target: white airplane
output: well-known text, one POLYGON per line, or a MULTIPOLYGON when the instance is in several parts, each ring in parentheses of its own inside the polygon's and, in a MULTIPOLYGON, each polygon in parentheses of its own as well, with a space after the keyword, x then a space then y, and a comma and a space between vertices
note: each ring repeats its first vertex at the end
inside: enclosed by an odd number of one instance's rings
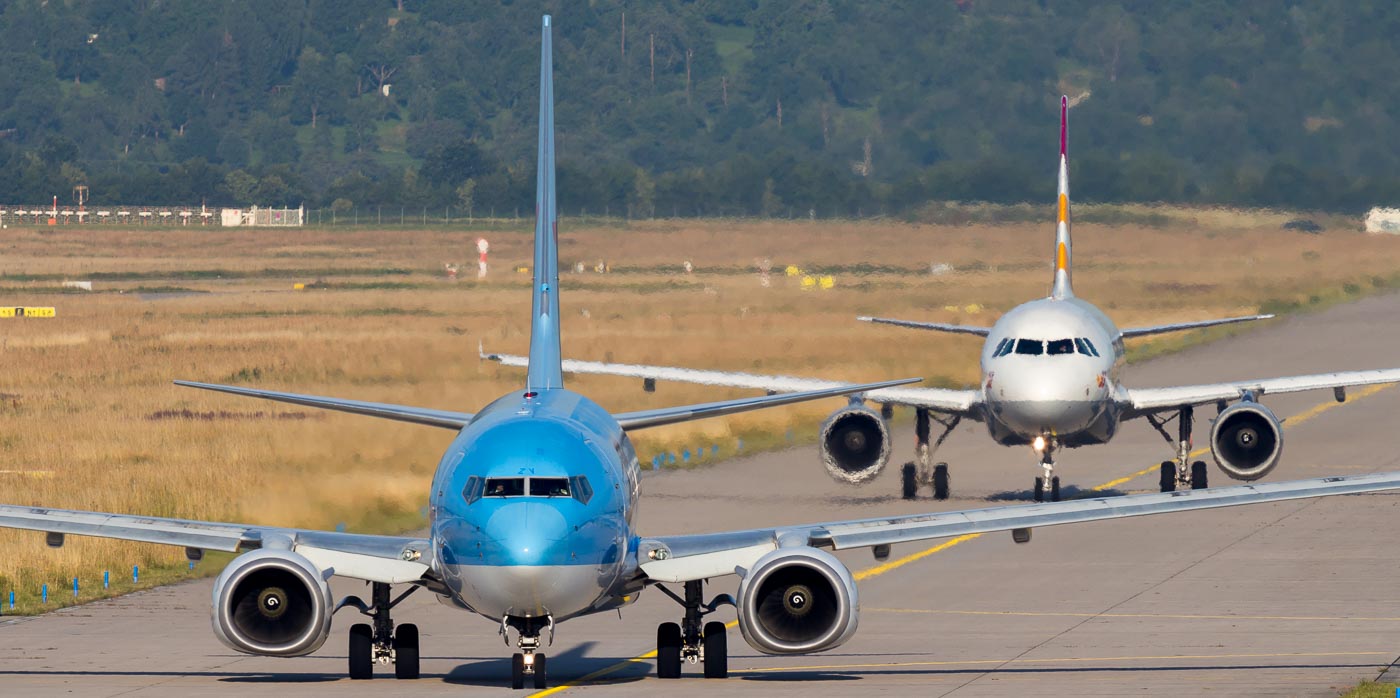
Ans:
MULTIPOLYGON (((1400 369, 1367 370, 1162 388, 1130 389, 1120 382, 1125 339, 1272 318, 1257 315, 1120 330, 1101 310, 1073 294, 1067 143, 1068 100, 1062 96, 1054 273, 1050 295, 1012 308, 991 327, 970 326, 868 317, 859 320, 925 330, 986 337, 980 356, 981 378, 977 389, 895 388, 865 393, 831 415, 820 428, 819 448, 826 471, 838 481, 860 485, 881 473, 890 456, 889 418, 896 404, 916 408, 916 460, 902 466, 902 496, 913 499, 920 485, 931 484, 935 499, 947 499, 951 488, 947 463, 929 467, 931 454, 963 419, 982 421, 997 444, 1031 446, 1043 471, 1034 484, 1035 501, 1060 499, 1059 477, 1054 474, 1054 455, 1061 449, 1109 442, 1123 421, 1142 417, 1176 448, 1175 460, 1161 462, 1160 491, 1207 487, 1207 467, 1203 461, 1190 462, 1195 406, 1215 403, 1219 412, 1211 429, 1210 446, 1215 462, 1231 479, 1250 481, 1262 478, 1279 463, 1283 442, 1279 419, 1257 400, 1266 394, 1333 388, 1338 401, 1344 400, 1346 387, 1400 381, 1400 369), (930 446, 930 421, 941 424, 943 434, 930 446), (863 400, 882 405, 881 415, 864 406, 863 400), (1172 418, 1177 421, 1175 436, 1167 430, 1172 418)), ((640 377, 649 391, 658 379, 779 392, 810 390, 839 386, 838 382, 791 377, 598 362, 565 360, 564 370, 573 373, 640 377)), ((525 365, 523 357, 482 353, 484 358, 515 366, 525 365)))

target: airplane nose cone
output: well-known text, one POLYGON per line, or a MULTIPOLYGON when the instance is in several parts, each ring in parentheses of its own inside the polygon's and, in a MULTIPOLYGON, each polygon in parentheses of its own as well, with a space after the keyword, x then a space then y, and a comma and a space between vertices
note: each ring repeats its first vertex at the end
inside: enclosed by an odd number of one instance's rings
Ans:
POLYGON ((503 506, 490 517, 484 531, 496 550, 508 565, 535 566, 561 563, 560 554, 567 556, 568 551, 561 549, 568 533, 568 525, 564 517, 555 507, 529 502, 518 502, 503 506))

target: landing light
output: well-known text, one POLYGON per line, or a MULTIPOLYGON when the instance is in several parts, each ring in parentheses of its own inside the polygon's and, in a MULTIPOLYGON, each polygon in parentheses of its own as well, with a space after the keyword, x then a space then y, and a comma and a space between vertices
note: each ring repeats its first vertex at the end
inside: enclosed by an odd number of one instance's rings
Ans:
POLYGON ((1046 439, 1042 436, 1036 436, 1032 444, 1034 451, 1040 452, 1044 450, 1046 445, 1046 439))

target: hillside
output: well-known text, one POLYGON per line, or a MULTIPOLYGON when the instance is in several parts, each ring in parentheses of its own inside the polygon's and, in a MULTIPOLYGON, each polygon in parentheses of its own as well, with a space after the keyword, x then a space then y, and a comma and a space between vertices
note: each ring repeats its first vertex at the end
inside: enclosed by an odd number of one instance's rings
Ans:
POLYGON ((1076 197, 1083 200, 1227 203, 1349 210, 1400 199, 1400 146, 1388 135, 1400 128, 1400 56, 1393 38, 1400 29, 1400 5, 1385 2, 1277 3, 927 0, 691 0, 559 2, 431 2, 427 0, 146 0, 124 4, 87 0, 10 0, 0 12, 0 201, 37 202, 88 183, 93 202, 447 206, 505 210, 531 205, 539 14, 555 13, 561 205, 566 213, 832 215, 907 211, 929 200, 1047 201, 1052 190, 1055 102, 1061 92, 1071 95, 1076 197))

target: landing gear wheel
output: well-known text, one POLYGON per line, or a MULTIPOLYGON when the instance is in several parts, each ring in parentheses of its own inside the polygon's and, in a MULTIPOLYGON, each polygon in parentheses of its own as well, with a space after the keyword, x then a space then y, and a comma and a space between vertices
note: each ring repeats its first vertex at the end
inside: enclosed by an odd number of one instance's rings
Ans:
POLYGON ((682 639, 680 626, 676 623, 663 623, 658 626, 657 637, 657 677, 663 679, 678 679, 681 675, 681 655, 682 639))
POLYGON ((1044 482, 1042 477, 1035 477, 1034 496, 1034 502, 1043 502, 1045 499, 1044 482))
POLYGON ((1191 466, 1191 487, 1193 490, 1198 489, 1204 489, 1208 487, 1207 468, 1206 462, 1200 461, 1194 461, 1191 466))
POLYGON ((539 690, 547 688, 546 659, 546 655, 542 653, 537 653, 534 655, 533 670, 533 685, 534 689, 539 690))
POLYGON ((373 633, 370 624, 352 624, 349 635, 348 661, 350 678, 354 680, 363 680, 372 678, 373 666, 373 633))
POLYGON ((716 621, 711 621, 704 626, 703 640, 704 658, 704 678, 717 678, 722 679, 728 677, 727 660, 727 629, 724 623, 716 621))
POLYGON ((902 490, 902 497, 907 500, 911 500, 916 499, 918 486, 916 474, 916 466, 912 461, 903 465, 901 470, 902 490))
POLYGON ((1050 501, 1055 502, 1060 502, 1060 478, 1054 475, 1051 479, 1050 497, 1050 501))
POLYGON ((401 624, 396 628, 393 643, 395 654, 395 674, 397 679, 418 679, 420 674, 419 634, 416 624, 401 624))
POLYGON ((934 468, 933 478, 934 498, 937 500, 945 500, 949 498, 950 484, 948 468, 948 463, 937 463, 934 468))
POLYGON ((512 689, 518 690, 524 688, 524 657, 522 653, 515 653, 512 657, 512 689))
POLYGON ((1160 473, 1159 482, 1160 492, 1174 492, 1176 488, 1176 464, 1171 461, 1163 461, 1160 466, 1160 473))

